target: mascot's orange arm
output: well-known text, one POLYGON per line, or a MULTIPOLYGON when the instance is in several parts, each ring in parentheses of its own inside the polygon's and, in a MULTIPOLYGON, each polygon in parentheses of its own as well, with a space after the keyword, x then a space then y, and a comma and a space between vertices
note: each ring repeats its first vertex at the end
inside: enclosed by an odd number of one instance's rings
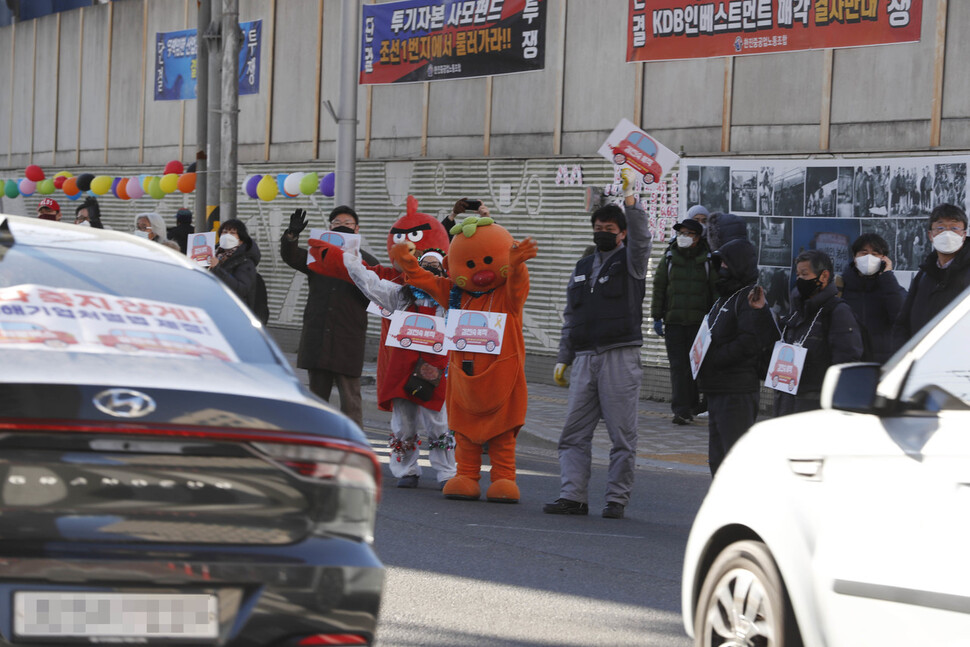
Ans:
POLYGON ((519 243, 514 244, 510 252, 510 263, 511 269, 506 284, 506 289, 511 303, 518 309, 522 308, 529 293, 530 285, 529 272, 524 262, 537 256, 537 242, 530 237, 519 243))
POLYGON ((411 248, 406 242, 394 245, 389 252, 392 262, 403 269, 405 283, 416 287, 427 293, 438 303, 448 305, 452 283, 449 278, 437 276, 430 272, 420 267, 417 260, 411 252, 411 248))
MULTIPOLYGON (((330 243, 317 239, 308 239, 309 254, 315 259, 307 267, 312 271, 330 277, 339 279, 354 284, 347 271, 343 259, 344 253, 342 249, 330 243)), ((401 274, 395 270, 379 265, 368 265, 362 259, 361 263, 369 270, 376 273, 382 279, 394 280, 401 274)))

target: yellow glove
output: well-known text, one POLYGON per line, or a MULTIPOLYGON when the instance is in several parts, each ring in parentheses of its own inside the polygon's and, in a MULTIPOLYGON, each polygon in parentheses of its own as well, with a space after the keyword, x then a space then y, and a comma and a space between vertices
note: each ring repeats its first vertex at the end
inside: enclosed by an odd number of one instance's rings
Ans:
POLYGON ((562 363, 557 363, 555 366, 553 376, 555 381, 557 385, 564 387, 568 386, 569 383, 565 376, 565 374, 568 364, 562 363))
POLYGON ((621 169, 621 174, 622 188, 624 197, 628 197, 634 195, 634 188, 636 184, 636 173, 629 167, 621 169))

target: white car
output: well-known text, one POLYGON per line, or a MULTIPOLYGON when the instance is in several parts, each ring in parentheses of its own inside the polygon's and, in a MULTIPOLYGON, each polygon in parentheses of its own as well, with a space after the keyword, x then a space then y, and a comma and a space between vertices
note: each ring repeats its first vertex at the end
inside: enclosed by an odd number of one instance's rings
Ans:
POLYGON ((685 628, 698 646, 776 646, 835 647, 950 646, 970 644, 970 315, 970 289, 935 318, 882 367, 872 364, 848 364, 830 368, 823 386, 821 410, 769 420, 755 425, 734 447, 719 470, 693 524, 686 549, 682 585, 682 606, 685 628))

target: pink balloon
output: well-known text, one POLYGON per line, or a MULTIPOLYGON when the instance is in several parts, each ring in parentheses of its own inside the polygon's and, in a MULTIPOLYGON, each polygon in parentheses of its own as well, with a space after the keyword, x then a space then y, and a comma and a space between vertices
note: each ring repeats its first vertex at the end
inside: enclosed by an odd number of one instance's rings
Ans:
POLYGON ((138 176, 132 176, 126 186, 126 191, 130 199, 138 199, 145 195, 144 189, 138 176))

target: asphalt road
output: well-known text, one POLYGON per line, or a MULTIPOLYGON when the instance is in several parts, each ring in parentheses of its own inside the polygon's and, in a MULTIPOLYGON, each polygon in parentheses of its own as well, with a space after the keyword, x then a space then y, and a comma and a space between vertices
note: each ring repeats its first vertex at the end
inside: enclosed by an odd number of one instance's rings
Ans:
MULTIPOLYGON (((711 481, 706 473, 649 466, 637 469, 635 491, 624 520, 601 519, 606 466, 597 460, 594 464, 589 517, 562 517, 542 514, 541 505, 556 498, 558 491, 558 462, 550 442, 522 433, 518 445, 518 481, 523 497, 518 505, 446 500, 434 486, 434 475, 424 458, 425 473, 417 490, 397 489, 386 467, 375 545, 388 570, 377 643, 381 647, 441 646, 454 647, 492 645, 521 647, 598 645, 621 646, 690 646, 680 619, 680 575, 684 545, 694 515, 711 481)), ((380 421, 369 417, 365 426, 376 450, 387 462, 386 433, 380 421)))

